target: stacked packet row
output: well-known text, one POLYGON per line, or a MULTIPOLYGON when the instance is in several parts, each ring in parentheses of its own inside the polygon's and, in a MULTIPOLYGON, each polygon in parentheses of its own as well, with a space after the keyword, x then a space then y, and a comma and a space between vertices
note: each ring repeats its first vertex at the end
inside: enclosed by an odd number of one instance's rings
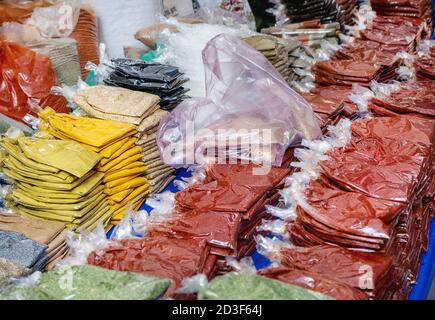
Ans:
MULTIPOLYGON (((417 118, 407 119, 403 117, 387 117, 356 121, 352 127, 352 139, 348 146, 330 151, 327 160, 320 162, 320 178, 311 182, 305 192, 306 204, 297 208, 297 220, 289 223, 287 229, 294 244, 305 247, 327 246, 334 245, 354 251, 363 251, 367 259, 377 258, 382 264, 382 273, 374 279, 372 288, 365 288, 360 284, 353 283, 354 287, 364 291, 373 299, 403 299, 408 296, 411 284, 415 282, 420 254, 427 245, 428 229, 433 211, 424 201, 426 195, 433 195, 432 185, 433 175, 433 152, 434 122, 430 123, 425 132, 418 127, 429 123, 425 120, 421 121, 417 118)), ((348 276, 337 268, 334 278, 343 281, 348 276)), ((350 279, 344 283, 352 285, 350 279)), ((352 257, 356 253, 349 253, 352 257)))
POLYGON ((290 38, 280 38, 278 34, 274 35, 257 35, 244 38, 244 41, 264 55, 291 86, 296 82, 311 82, 312 78, 307 71, 310 67, 308 60, 314 59, 315 54, 314 50, 305 45, 301 42, 290 38))
POLYGON ((102 252, 93 252, 88 258, 88 263, 111 269, 123 271, 132 271, 172 279, 172 284, 166 296, 180 298, 191 298, 183 294, 177 294, 176 290, 181 286, 183 279, 191 277, 199 273, 204 273, 209 279, 232 270, 226 263, 226 257, 242 258, 251 254, 255 249, 254 237, 257 233, 256 229, 263 219, 269 217, 264 206, 277 204, 279 197, 277 191, 285 177, 290 173, 290 169, 272 168, 269 175, 257 176, 253 175, 254 165, 213 165, 207 169, 207 177, 204 183, 198 183, 177 194, 174 212, 169 219, 152 225, 143 239, 129 239, 118 241, 102 252))
POLYGON ((263 54, 288 83, 289 80, 289 53, 285 44, 283 41, 273 36, 263 35, 256 35, 248 37, 242 39, 252 47, 263 54))
POLYGON ((3 161, 3 173, 15 182, 7 201, 7 205, 14 208, 19 215, 63 222, 70 230, 94 230, 99 220, 107 225, 111 217, 112 213, 104 195, 103 174, 97 171, 97 166, 101 158, 98 154, 85 148, 77 142, 34 138, 21 137, 17 141, 7 140, 2 141, 2 146, 8 155, 3 161))
MULTIPOLYGON (((163 163, 158 150, 156 138, 158 126, 162 117, 169 112, 161 110, 159 104, 161 101, 158 96, 144 92, 136 91, 117 87, 101 86, 95 86, 77 91, 73 97, 74 103, 87 113, 89 116, 100 119, 124 122, 135 126, 137 133, 125 143, 120 143, 121 149, 117 151, 116 157, 122 155, 122 153, 128 151, 132 154, 137 152, 132 151, 141 149, 143 155, 140 160, 146 167, 137 167, 130 172, 134 174, 140 173, 146 175, 148 181, 150 193, 157 193, 166 187, 169 182, 173 180, 175 171, 171 168, 163 163)), ((101 163, 103 167, 107 165, 111 159, 103 159, 101 163)))
MULTIPOLYGON (((374 114, 382 116, 392 116, 396 115, 415 116, 432 120, 435 115, 435 107, 434 98, 435 82, 431 81, 421 81, 417 82, 406 82, 400 83, 399 87, 387 96, 381 97, 375 97, 369 101, 369 108, 374 114)), ((430 126, 427 126, 428 130, 430 130, 430 126)))
POLYGON ((42 40, 30 43, 28 47, 33 50, 49 57, 51 61, 53 70, 55 73, 59 82, 68 86, 72 86, 76 84, 81 75, 80 63, 78 54, 77 43, 74 39, 65 38, 42 40))
POLYGON ((332 86, 317 86, 309 92, 302 92, 301 95, 312 107, 321 124, 322 128, 325 128, 329 125, 336 125, 339 121, 345 117, 352 118, 356 113, 358 109, 354 102, 351 101, 349 97, 352 92, 352 88, 343 86, 332 86))
POLYGON ((182 87, 189 79, 184 76, 184 73, 180 72, 178 68, 173 66, 155 63, 149 63, 140 60, 122 59, 113 59, 110 64, 111 71, 107 79, 103 82, 108 85, 121 87, 133 90, 147 92, 160 97, 160 108, 169 111, 173 109, 180 103, 188 97, 186 93, 190 90, 182 87))
POLYGON ((426 52, 419 52, 415 64, 416 74, 417 80, 422 81, 435 81, 435 47, 432 42, 429 42, 429 47, 426 52))
POLYGON ((280 3, 285 6, 284 13, 288 20, 292 22, 299 22, 317 19, 324 23, 339 22, 345 24, 351 21, 357 5, 357 1, 353 0, 306 0, 302 1, 290 0, 280 0, 280 3))
POLYGON ((424 36, 424 27, 421 22, 417 21, 394 17, 375 17, 369 28, 360 32, 359 37, 349 44, 343 47, 328 61, 321 61, 315 64, 313 68, 317 83, 321 85, 335 85, 350 86, 355 83, 364 86, 368 87, 371 81, 386 82, 398 78, 397 70, 402 62, 402 58, 396 54, 403 51, 407 53, 414 53, 419 42, 424 36))
POLYGON ((39 114, 41 119, 39 128, 42 133, 46 133, 59 139, 78 142, 87 149, 98 154, 99 160, 96 169, 104 184, 102 192, 104 198, 110 206, 110 224, 117 224, 124 216, 127 211, 139 209, 149 191, 148 179, 144 176, 146 167, 142 160, 143 156, 142 149, 134 145, 137 139, 133 136, 137 133, 136 126, 121 122, 82 117, 64 114, 57 114, 48 108, 39 114))
POLYGON ((276 36, 280 38, 301 42, 305 46, 311 48, 319 48, 323 40, 333 44, 338 44, 338 35, 340 31, 340 24, 337 22, 327 23, 323 23, 319 20, 309 20, 311 21, 306 21, 294 23, 287 23, 278 26, 267 28, 261 30, 262 33, 276 36))
POLYGON ((98 18, 93 9, 87 6, 82 6, 80 12, 78 21, 76 27, 70 37, 77 41, 78 56, 79 56, 81 71, 82 78, 86 78, 89 72, 86 68, 87 63, 91 62, 97 65, 99 64, 99 29, 98 18))
POLYGON ((378 15, 387 16, 395 16, 404 17, 419 18, 427 22, 430 27, 432 24, 432 0, 399 0, 401 1, 393 0, 372 0, 371 5, 373 9, 378 15))
POLYGON ((46 247, 46 255, 47 253, 46 263, 41 266, 47 270, 51 270, 55 267, 56 263, 67 256, 69 252, 69 249, 66 243, 66 236, 67 230, 64 222, 52 221, 35 218, 27 216, 9 215, 0 215, 0 230, 3 232, 10 232, 19 234, 33 241, 46 247))

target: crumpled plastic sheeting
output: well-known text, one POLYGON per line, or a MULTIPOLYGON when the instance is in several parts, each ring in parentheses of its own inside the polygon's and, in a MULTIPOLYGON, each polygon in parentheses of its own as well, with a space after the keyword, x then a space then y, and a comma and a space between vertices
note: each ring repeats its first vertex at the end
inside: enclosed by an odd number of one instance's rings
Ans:
POLYGON ((290 145, 299 143, 303 139, 313 139, 319 137, 321 133, 316 117, 305 100, 290 88, 263 55, 235 37, 222 34, 209 42, 203 53, 206 72, 207 94, 208 99, 196 99, 188 100, 178 106, 176 110, 162 119, 158 134, 158 145, 166 163, 176 166, 188 165, 185 152, 189 150, 201 155, 210 147, 214 150, 215 146, 210 146, 207 142, 224 141, 229 137, 242 139, 242 143, 235 142, 229 146, 229 150, 220 150, 225 154, 225 158, 249 160, 255 162, 268 162, 280 167, 285 152, 290 145), (188 134, 186 124, 190 123, 197 134, 200 129, 209 129, 191 141, 185 141, 188 134), (251 130, 271 129, 270 139, 251 130), (271 150, 260 151, 250 147, 253 145, 270 147, 271 150), (228 134, 228 130, 238 131, 243 128, 245 133, 228 134), (251 140, 250 146, 244 145, 251 140), (223 134, 219 130, 226 130, 223 134))

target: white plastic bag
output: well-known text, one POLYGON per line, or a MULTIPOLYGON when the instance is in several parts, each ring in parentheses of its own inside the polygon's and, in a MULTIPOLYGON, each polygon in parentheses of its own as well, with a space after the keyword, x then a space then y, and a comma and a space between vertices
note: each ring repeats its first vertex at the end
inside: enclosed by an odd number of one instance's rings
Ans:
POLYGON ((133 38, 136 31, 144 27, 149 26, 158 21, 158 15, 163 14, 163 6, 161 0, 130 0, 118 1, 96 0, 90 0, 89 2, 99 18, 100 26, 100 40, 107 44, 108 53, 111 58, 124 58, 124 47, 137 46, 141 47, 140 43, 133 38))
POLYGON ((155 62, 173 65, 179 67, 181 72, 185 73, 186 77, 191 80, 185 84, 186 88, 190 89, 189 95, 193 97, 204 97, 206 94, 204 76, 204 65, 201 63, 202 59, 202 52, 209 41, 218 35, 223 34, 228 34, 241 37, 248 36, 252 34, 247 26, 241 26, 238 28, 234 28, 221 25, 216 25, 201 23, 195 24, 179 23, 176 19, 173 18, 162 21, 166 24, 175 27, 178 32, 171 32, 168 28, 158 34, 157 39, 162 45, 162 48, 158 50, 158 56, 155 62))

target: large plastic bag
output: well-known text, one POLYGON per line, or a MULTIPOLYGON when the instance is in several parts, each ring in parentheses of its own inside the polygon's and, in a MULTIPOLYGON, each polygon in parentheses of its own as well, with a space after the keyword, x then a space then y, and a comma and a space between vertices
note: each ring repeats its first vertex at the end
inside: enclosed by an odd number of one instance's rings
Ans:
POLYGON ((58 112, 68 113, 68 109, 64 98, 51 95, 51 88, 57 84, 57 81, 49 58, 33 51, 18 44, 4 41, 0 41, 0 112, 14 119, 21 121, 24 116, 31 111, 29 105, 40 105, 43 107, 49 105, 58 112))
POLYGON ((192 150, 197 156, 202 155, 215 148, 208 142, 225 142, 230 139, 230 150, 220 150, 225 158, 240 159, 262 163, 269 162, 274 165, 281 165, 284 153, 289 146, 298 144, 302 139, 314 139, 321 135, 320 127, 310 106, 303 98, 292 90, 263 55, 239 39, 229 35, 221 34, 210 41, 203 52, 205 71, 207 99, 193 99, 183 102, 171 113, 162 118, 157 137, 158 145, 166 163, 175 166, 181 166, 193 164, 188 162, 200 163, 199 159, 190 159, 192 150), (271 147, 265 152, 263 147, 271 147), (235 142, 232 146, 231 141, 235 142))

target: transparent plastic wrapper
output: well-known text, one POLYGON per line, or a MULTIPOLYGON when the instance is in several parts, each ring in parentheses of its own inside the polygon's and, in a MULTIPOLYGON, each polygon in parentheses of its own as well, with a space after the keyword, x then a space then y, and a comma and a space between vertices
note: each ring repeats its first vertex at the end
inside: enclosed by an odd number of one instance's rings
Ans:
POLYGON ((341 46, 336 44, 331 43, 325 40, 322 40, 321 42, 321 46, 318 52, 317 53, 317 60, 330 60, 331 57, 335 55, 335 53, 341 49, 341 46))
MULTIPOLYGON (((280 191, 283 206, 276 207, 270 206, 267 207, 267 211, 281 220, 263 222, 263 224, 259 227, 259 231, 268 231, 283 238, 288 241, 289 237, 286 228, 286 223, 295 221, 298 217, 297 210, 298 205, 306 211, 315 213, 315 209, 306 200, 305 192, 311 181, 319 178, 320 174, 319 162, 328 159, 327 152, 332 149, 346 146, 349 142, 351 138, 351 121, 348 119, 343 119, 335 126, 328 126, 328 135, 318 140, 313 141, 307 140, 302 141, 303 148, 296 149, 294 155, 297 160, 290 165, 300 170, 288 177, 285 183, 286 187, 280 191)), ((275 239, 269 239, 262 236, 256 236, 257 249, 272 260, 279 261, 279 257, 276 255, 280 248, 284 246, 292 246, 290 243, 275 239)))
POLYGON ((199 274, 189 278, 186 278, 182 281, 180 289, 179 287, 176 292, 179 294, 195 294, 203 290, 207 286, 209 282, 207 276, 204 274, 199 274))
POLYGON ((182 177, 181 180, 174 180, 174 185, 181 191, 195 184, 199 183, 203 183, 206 178, 206 173, 203 166, 192 166, 188 168, 188 171, 192 173, 192 176, 187 178, 188 177, 182 177))
POLYGON ((248 25, 250 29, 255 30, 256 26, 255 23, 255 19, 248 1, 246 0, 238 0, 234 1, 222 0, 217 1, 211 0, 198 0, 200 7, 193 17, 201 19, 210 24, 217 24, 235 27, 244 25, 248 25))
POLYGON ((66 238, 67 244, 70 249, 70 253, 69 257, 60 261, 57 266, 59 267, 70 266, 83 265, 87 264, 87 258, 91 252, 97 252, 103 250, 110 244, 113 243, 107 239, 105 231, 103 226, 100 222, 92 233, 85 231, 84 230, 81 234, 77 234, 73 232, 68 232, 66 238))
POLYGON ((431 50, 431 48, 435 46, 435 40, 424 40, 419 43, 417 50, 419 54, 430 54, 431 50))
POLYGON ((288 241, 283 241, 275 237, 271 238, 265 237, 261 235, 257 235, 255 238, 257 244, 256 248, 260 254, 265 256, 273 262, 279 264, 281 260, 281 249, 286 248, 292 249, 296 247, 288 241))
POLYGON ((242 274, 256 274, 257 270, 254 264, 252 257, 246 257, 242 259, 239 261, 233 257, 227 257, 226 260, 228 266, 229 266, 235 271, 242 274))
POLYGON ((35 27, 27 24, 22 24, 15 22, 8 22, 0 26, 0 39, 21 44, 25 46, 38 42, 43 40, 43 38, 40 34, 39 30, 35 27))
POLYGON ((79 17, 81 2, 80 0, 63 0, 57 4, 49 7, 35 8, 30 18, 26 22, 26 24, 36 27, 44 38, 58 38, 69 37, 76 27, 79 17))
MULTIPOLYGON (((273 220, 263 220, 262 224, 261 225, 257 227, 257 231, 263 232, 268 232, 274 235, 278 235, 288 239, 289 235, 288 235, 286 222, 284 220, 288 221, 292 221, 287 216, 283 216, 283 220, 279 219, 273 220)), ((275 209, 276 211, 276 208, 272 208, 270 209, 275 209)), ((296 219, 297 216, 293 218, 296 219)))
POLYGON ((389 83, 380 83, 376 81, 372 81, 370 84, 370 90, 375 94, 376 98, 382 99, 386 99, 393 93, 400 90, 401 88, 401 83, 397 81, 393 81, 389 83))
POLYGON ((32 111, 30 106, 36 104, 45 107, 49 105, 58 112, 67 113, 66 101, 61 97, 56 97, 51 94, 51 88, 58 83, 49 58, 20 45, 15 43, 3 41, 0 44, 0 68, 1 72, 0 79, 0 87, 2 87, 0 94, 0 112, 16 120, 21 121, 26 114, 32 111))
POLYGON ((354 24, 350 26, 345 26, 346 32, 349 36, 358 37, 361 31, 365 30, 373 25, 373 21, 376 16, 376 12, 371 9, 370 1, 363 1, 360 5, 359 9, 355 15, 354 24))
POLYGON ((85 66, 86 70, 93 72, 95 79, 95 84, 100 84, 100 85, 104 84, 104 80, 106 80, 109 76, 112 70, 112 64, 107 52, 106 44, 104 43, 100 43, 99 46, 99 65, 97 65, 91 61, 88 61, 85 66))
POLYGON ((191 99, 180 104, 174 111, 163 118, 160 124, 157 141, 165 162, 170 165, 177 166, 191 165, 184 155, 192 150, 197 156, 205 154, 204 151, 212 149, 215 142, 226 142, 228 138, 235 140, 229 151, 225 150, 224 157, 262 162, 270 161, 273 165, 281 165, 284 153, 289 146, 299 143, 303 139, 314 139, 321 135, 320 127, 310 106, 304 99, 291 89, 264 56, 237 38, 224 34, 218 36, 209 42, 203 53, 206 76, 207 99, 191 99), (270 146, 269 154, 249 146, 270 146), (193 133, 193 142, 186 139, 193 133), (260 134, 261 131, 270 135, 260 134))
MULTIPOLYGON (((7 298, 7 299, 12 300, 27 300, 27 292, 39 283, 42 273, 38 271, 39 272, 35 272, 27 277, 22 278, 15 281, 13 281, 11 285, 16 289, 12 292, 8 293, 7 298)), ((3 289, 1 290, 0 291, 0 300, 5 299, 2 297, 4 293, 5 292, 2 291, 7 289, 3 289)))
POLYGON ((403 51, 396 54, 396 59, 398 59, 402 61, 402 62, 400 67, 396 69, 396 72, 398 76, 398 80, 403 81, 411 81, 416 79, 416 71, 414 65, 416 57, 404 51, 403 51))
POLYGON ((356 84, 353 85, 353 90, 352 94, 349 95, 349 99, 356 104, 359 110, 360 114, 360 116, 364 116, 367 115, 368 111, 368 105, 370 101, 374 96, 374 94, 371 90, 356 84))
MULTIPOLYGON (((206 289, 210 282, 205 274, 198 274, 190 278, 186 278, 182 281, 180 289, 179 287, 176 292, 179 294, 195 294, 203 292, 206 289)), ((247 257, 239 261, 232 257, 227 257, 226 261, 229 266, 239 274, 250 275, 255 275, 257 272, 251 257, 247 257)))
POLYGON ((111 235, 111 239, 119 239, 119 240, 145 236, 146 232, 146 228, 145 224, 149 216, 146 211, 133 212, 129 211, 126 215, 124 219, 116 226, 111 235))

